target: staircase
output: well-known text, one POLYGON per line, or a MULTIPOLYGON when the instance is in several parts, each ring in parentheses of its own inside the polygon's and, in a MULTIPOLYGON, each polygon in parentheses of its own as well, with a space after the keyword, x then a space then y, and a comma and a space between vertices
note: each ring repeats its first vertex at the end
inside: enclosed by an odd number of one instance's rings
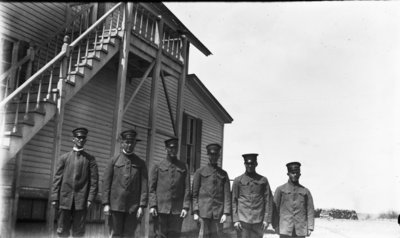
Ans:
MULTIPOLYGON (((2 166, 15 156, 49 120, 53 118, 59 108, 57 104, 60 94, 60 90, 63 90, 64 95, 63 99, 65 103, 69 100, 82 88, 87 84, 90 80, 119 50, 123 33, 122 21, 124 10, 124 4, 118 3, 98 20, 90 26, 82 23, 87 22, 86 15, 82 14, 63 31, 64 37, 57 36, 53 42, 49 42, 46 46, 52 46, 52 50, 57 51, 57 40, 63 39, 61 50, 54 58, 47 62, 48 55, 44 56, 43 52, 35 56, 36 60, 27 61, 27 75, 37 66, 36 72, 17 88, 8 94, 7 90, 10 86, 6 80, 5 87, 5 92, 0 105, 2 116, 0 120, 1 126, 0 132, 2 136, 0 157, 2 166), (43 67, 39 67, 41 61, 46 63, 43 67)), ((24 67, 20 66, 16 71, 24 67)), ((17 76, 17 86, 19 80, 17 76)))

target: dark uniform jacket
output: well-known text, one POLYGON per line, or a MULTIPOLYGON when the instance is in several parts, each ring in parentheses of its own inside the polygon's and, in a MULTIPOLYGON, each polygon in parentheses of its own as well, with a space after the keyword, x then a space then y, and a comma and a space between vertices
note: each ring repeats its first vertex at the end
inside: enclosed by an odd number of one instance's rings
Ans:
POLYGON ((248 223, 252 224, 259 223, 265 221, 270 224, 272 219, 273 203, 273 198, 267 178, 264 177, 256 173, 254 176, 249 177, 246 173, 234 179, 232 193, 232 204, 233 210, 232 214, 233 222, 239 221, 248 223))
POLYGON ((102 203, 105 205, 110 205, 110 209, 113 211, 124 212, 134 212, 140 207, 146 207, 148 200, 148 177, 147 168, 145 162, 141 159, 136 154, 126 155, 123 153, 120 154, 112 158, 109 162, 104 172, 102 199, 102 203))
POLYGON ((223 214, 231 214, 231 204, 230 183, 229 178, 227 172, 219 167, 215 168, 209 164, 197 170, 194 175, 193 184, 193 211, 196 212, 197 211, 199 216, 203 218, 220 219, 223 214))
POLYGON ((190 201, 190 175, 185 163, 176 159, 170 159, 168 158, 153 166, 150 176, 149 189, 149 208, 156 207, 158 212, 159 213, 170 214, 180 214, 183 208, 189 211, 190 201))
POLYGON ((307 236, 307 230, 314 230, 314 208, 313 199, 309 190, 300 184, 296 185, 290 181, 283 185, 278 187, 275 192, 274 199, 277 209, 279 213, 279 234, 291 236, 294 228, 297 236, 307 236))
POLYGON ((72 209, 73 201, 75 210, 81 210, 87 208, 87 201, 93 202, 98 192, 98 168, 94 157, 84 151, 70 151, 60 156, 57 165, 56 171, 54 176, 51 196, 51 200, 59 202, 59 209, 72 209))

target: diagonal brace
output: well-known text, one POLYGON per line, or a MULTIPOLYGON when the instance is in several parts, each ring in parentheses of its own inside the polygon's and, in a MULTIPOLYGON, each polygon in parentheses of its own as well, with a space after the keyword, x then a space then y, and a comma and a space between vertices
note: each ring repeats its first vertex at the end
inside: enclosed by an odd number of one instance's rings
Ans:
POLYGON ((166 99, 166 100, 168 107, 169 112, 172 126, 173 127, 174 135, 177 136, 175 125, 174 119, 173 118, 173 114, 170 101, 169 98, 168 91, 165 82, 164 73, 165 72, 161 71, 161 78, 163 86, 166 99))
POLYGON ((140 83, 139 84, 133 93, 131 97, 125 106, 123 113, 123 115, 125 114, 133 100, 136 96, 144 82, 148 76, 150 72, 153 68, 155 64, 156 61, 154 60, 150 65, 146 71, 141 79, 140 83))

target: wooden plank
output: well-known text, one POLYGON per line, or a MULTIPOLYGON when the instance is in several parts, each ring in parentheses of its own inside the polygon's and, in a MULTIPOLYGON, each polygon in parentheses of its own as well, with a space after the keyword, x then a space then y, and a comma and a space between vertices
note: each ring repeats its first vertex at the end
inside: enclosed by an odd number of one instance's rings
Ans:
MULTIPOLYGON (((157 114, 157 109, 159 93, 159 81, 161 69, 162 55, 162 50, 160 47, 157 52, 156 58, 156 62, 153 71, 151 91, 151 96, 149 122, 149 126, 147 144, 147 151, 146 164, 149 169, 151 167, 150 163, 150 159, 154 157, 154 150, 156 142, 156 138, 157 122, 156 118, 157 114)), ((149 237, 150 228, 149 223, 150 218, 148 213, 146 211, 144 218, 144 232, 141 234, 145 237, 149 237)), ((164 24, 163 20, 159 18, 159 35, 162 35, 164 24)))
POLYGON ((9 24, 17 30, 20 31, 28 31, 30 36, 31 35, 37 35, 39 39, 40 38, 43 39, 48 35, 48 31, 54 30, 57 28, 54 26, 52 26, 43 22, 37 22, 35 16, 31 16, 34 18, 32 19, 31 19, 23 15, 29 13, 23 13, 16 11, 19 9, 13 9, 12 10, 11 5, 8 5, 7 9, 9 10, 5 9, 7 11, 8 15, 4 22, 9 24))
POLYGON ((57 29, 59 25, 61 25, 66 20, 58 18, 61 16, 55 16, 51 17, 51 11, 42 12, 42 9, 38 8, 35 4, 17 3, 16 2, 5 5, 7 8, 12 11, 19 14, 14 16, 17 19, 21 20, 22 22, 26 22, 31 21, 36 24, 44 27, 43 30, 46 29, 51 31, 51 29, 57 29))
POLYGON ((45 12, 49 14, 47 15, 51 18, 57 18, 64 19, 65 21, 66 15, 66 8, 68 7, 66 3, 56 2, 45 2, 47 3, 39 2, 32 2, 29 4, 35 5, 43 10, 45 12))
POLYGON ((23 149, 21 149, 17 154, 15 158, 16 160, 16 165, 14 173, 13 181, 12 198, 12 204, 11 217, 10 222, 11 222, 10 226, 11 230, 11 238, 15 238, 15 228, 17 216, 20 188, 21 170, 23 149))
MULTIPOLYGON (((112 145, 111 150, 112 148, 111 154, 113 155, 117 154, 119 150, 116 143, 119 137, 120 132, 121 132, 123 116, 124 103, 125 93, 126 79, 128 63, 129 55, 129 49, 130 39, 131 35, 129 31, 125 30, 122 43, 120 46, 120 50, 119 67, 117 80, 117 99, 115 104, 114 117, 113 128, 112 133, 112 145)), ((125 14, 124 12, 125 29, 129 29, 131 29, 132 25, 132 17, 133 3, 126 3, 124 8, 125 14)))
POLYGON ((168 94, 168 90, 167 85, 166 85, 164 76, 162 70, 161 72, 161 78, 163 86, 166 102, 168 107, 168 111, 169 113, 172 126, 174 134, 174 136, 177 136, 176 126, 174 121, 172 107, 171 108, 170 98, 169 100, 170 96, 168 94))
POLYGON ((32 40, 35 42, 40 42, 45 39, 45 34, 37 33, 33 34, 33 33, 28 26, 28 28, 23 28, 13 27, 19 23, 14 19, 4 19, 6 20, 1 19, 0 24, 0 25, 4 30, 6 34, 10 34, 11 36, 16 38, 19 39, 24 40, 28 42, 32 40))
MULTIPOLYGON (((183 69, 180 76, 178 90, 178 100, 176 108, 176 120, 177 130, 176 132, 180 139, 182 137, 181 128, 182 130, 182 126, 183 106, 183 101, 185 85, 186 77, 187 76, 188 64, 188 42, 187 37, 183 35, 182 37, 183 39, 183 56, 184 62, 183 69)), ((180 151, 178 151, 178 154, 180 154, 180 151)))
MULTIPOLYGON (((57 88, 59 92, 59 95, 57 99, 57 108, 56 113, 54 117, 54 131, 53 138, 54 136, 53 149, 54 149, 50 166, 51 167, 50 178, 48 184, 49 192, 52 188, 54 175, 56 171, 56 160, 59 156, 61 151, 62 136, 63 122, 64 122, 65 104, 66 85, 65 81, 67 76, 68 58, 65 57, 61 62, 60 67, 60 74, 58 83, 57 88)), ((48 234, 53 234, 54 226, 55 210, 51 204, 51 197, 50 193, 48 198, 47 209, 46 225, 48 234)), ((64 42, 64 44, 62 47, 62 51, 69 52, 68 42, 64 42)))

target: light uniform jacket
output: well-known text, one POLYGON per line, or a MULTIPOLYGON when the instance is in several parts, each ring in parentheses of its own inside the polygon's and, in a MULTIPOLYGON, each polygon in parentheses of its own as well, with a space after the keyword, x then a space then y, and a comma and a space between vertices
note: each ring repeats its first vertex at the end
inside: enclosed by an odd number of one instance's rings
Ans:
POLYGON ((252 224, 260 223, 264 221, 270 224, 272 219, 273 203, 273 198, 267 178, 264 177, 256 173, 255 175, 250 177, 246 173, 234 179, 232 193, 232 214, 233 222, 239 221, 252 224))
POLYGON ((290 181, 283 185, 278 187, 275 192, 274 199, 279 215, 279 234, 286 235, 292 235, 293 230, 295 230, 297 236, 307 236, 307 230, 314 230, 314 208, 313 199, 309 190, 300 184, 296 185, 290 181))
POLYGON ((149 208, 156 207, 158 212, 158 213, 169 214, 180 214, 183 208, 189 211, 190 201, 190 176, 186 164, 176 158, 171 160, 167 158, 152 167, 149 184, 149 208))
POLYGON ((94 157, 84 151, 77 152, 75 151, 70 151, 60 156, 58 161, 56 170, 53 181, 51 200, 59 202, 59 208, 68 210, 72 209, 73 202, 76 210, 81 210, 86 209, 87 201, 93 202, 94 201, 98 191, 98 168, 94 157))
POLYGON ((113 211, 126 212, 134 212, 140 207, 146 207, 148 200, 148 177, 147 168, 144 161, 135 154, 127 155, 120 153, 120 154, 112 158, 109 162, 104 172, 102 199, 102 203, 105 205, 110 205, 110 209, 113 211))
POLYGON ((230 183, 229 178, 227 172, 219 167, 215 168, 209 164, 197 170, 194 175, 193 184, 193 211, 196 212, 197 211, 199 216, 203 218, 220 219, 223 214, 231 214, 231 204, 230 183))

